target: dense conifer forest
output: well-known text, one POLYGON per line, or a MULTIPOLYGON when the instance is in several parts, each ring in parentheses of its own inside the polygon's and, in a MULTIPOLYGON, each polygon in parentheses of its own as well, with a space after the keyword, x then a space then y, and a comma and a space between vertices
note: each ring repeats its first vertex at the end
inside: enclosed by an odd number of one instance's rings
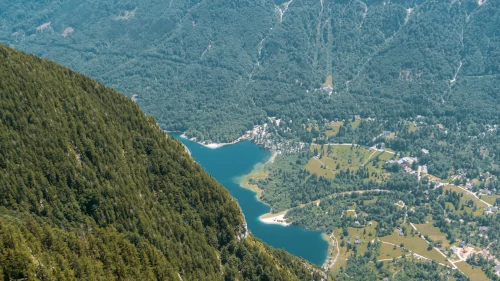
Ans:
POLYGON ((258 1, 241 0, 237 1, 210 0, 186 1, 133 1, 123 0, 111 2, 70 0, 62 1, 28 1, 8 0, 0 2, 0 41, 19 49, 51 59, 88 75, 134 98, 145 112, 154 116, 163 129, 185 131, 191 136, 214 141, 232 141, 257 124, 266 123, 266 117, 292 119, 296 127, 307 119, 346 118, 354 114, 381 119, 422 116, 441 118, 453 117, 459 121, 470 120, 481 123, 495 122, 499 120, 497 91, 500 72, 499 2, 495 0, 402 0, 380 1, 365 0, 339 1, 324 0, 258 1))
POLYGON ((319 280, 322 276, 315 267, 283 251, 270 248, 251 235, 247 236, 243 217, 237 204, 227 191, 205 172, 193 161, 179 142, 168 136, 159 128, 154 119, 145 115, 130 99, 91 79, 54 63, 0 45, 0 200, 0 280, 280 280, 319 280))
POLYGON ((57 65, 1 47, 0 104, 0 183, 0 231, 0 241, 6 250, 0 252, 0 278, 76 279, 133 279, 234 280, 319 279, 323 274, 301 260, 268 247, 250 235, 244 240, 244 220, 235 201, 187 155, 179 143, 163 134, 162 130, 178 131, 201 143, 230 142, 242 136, 277 154, 273 161, 258 167, 243 184, 258 192, 259 198, 284 220, 297 226, 325 231, 330 246, 324 272, 337 280, 494 280, 500 279, 500 118, 500 0, 200 0, 106 1, 94 0, 30 1, 6 0, 0 2, 0 42, 69 67, 120 91, 125 97, 95 81, 57 65))

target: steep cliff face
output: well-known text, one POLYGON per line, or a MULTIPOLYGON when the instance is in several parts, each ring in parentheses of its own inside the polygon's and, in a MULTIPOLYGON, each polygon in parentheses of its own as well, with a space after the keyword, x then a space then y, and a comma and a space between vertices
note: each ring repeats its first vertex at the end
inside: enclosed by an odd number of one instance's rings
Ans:
POLYGON ((168 136, 158 127, 154 119, 145 115, 135 104, 124 96, 91 79, 51 62, 0 46, 0 279, 57 280, 85 279, 92 280, 208 280, 261 279, 278 280, 319 279, 319 273, 311 274, 311 267, 302 260, 281 251, 272 249, 251 236, 238 240, 246 232, 244 219, 238 206, 229 193, 195 163, 179 142, 168 136))

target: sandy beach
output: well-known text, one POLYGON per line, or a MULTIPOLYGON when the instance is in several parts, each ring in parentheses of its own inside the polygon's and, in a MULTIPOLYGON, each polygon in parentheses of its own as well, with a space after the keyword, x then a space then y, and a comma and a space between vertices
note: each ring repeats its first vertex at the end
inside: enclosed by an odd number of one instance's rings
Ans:
POLYGON ((278 154, 276 151, 272 151, 272 155, 266 163, 274 163, 274 161, 278 154))
POLYGON ((287 210, 286 210, 279 213, 274 214, 268 213, 260 216, 259 219, 262 222, 268 224, 276 224, 284 226, 288 226, 292 224, 285 221, 287 220, 284 218, 287 212, 287 210))
POLYGON ((208 148, 212 149, 216 149, 224 146, 233 144, 237 143, 235 140, 234 142, 228 143, 212 143, 208 144, 200 143, 202 145, 208 148))
MULTIPOLYGON (((216 149, 224 146, 229 145, 235 144, 247 138, 244 137, 246 136, 242 136, 232 142, 228 143, 213 143, 199 142, 194 138, 189 139, 190 140, 196 142, 201 145, 208 148, 212 149, 216 149)), ((187 137, 184 133, 179 136, 186 139, 187 139, 189 138, 187 137)))

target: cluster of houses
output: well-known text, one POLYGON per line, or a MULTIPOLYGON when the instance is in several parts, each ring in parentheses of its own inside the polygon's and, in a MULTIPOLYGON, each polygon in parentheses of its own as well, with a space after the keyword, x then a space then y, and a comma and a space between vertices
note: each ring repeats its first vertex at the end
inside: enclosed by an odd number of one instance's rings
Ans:
POLYGON ((400 227, 397 228, 398 234, 400 236, 404 236, 405 233, 404 232, 402 228, 400 227))
MULTIPOLYGON (((362 244, 362 242, 359 237, 360 236, 356 236, 354 240, 354 244, 358 244, 356 245, 362 244)), ((348 235, 347 240, 347 244, 349 244, 350 246, 351 242, 351 239, 348 235)))
POLYGON ((466 242, 462 241, 461 241, 458 246, 458 247, 454 245, 450 249, 451 252, 456 253, 462 252, 463 253, 468 253, 470 251, 469 247, 468 247, 466 242))
MULTIPOLYGON (((244 140, 244 139, 252 141, 257 144, 260 145, 269 150, 277 152, 278 154, 285 153, 293 153, 297 152, 302 151, 308 147, 306 143, 300 142, 295 142, 292 140, 282 140, 273 138, 270 132, 271 129, 266 122, 264 125, 255 125, 253 129, 246 132, 239 140, 244 140)), ((280 119, 271 119, 271 121, 277 124, 284 123, 284 121, 280 119)), ((283 129, 280 127, 279 129, 283 131, 287 131, 291 129, 289 128, 283 129)))
MULTIPOLYGON (((361 224, 360 222, 356 220, 355 223, 354 221, 355 226, 360 226, 361 224)), ((369 226, 373 226, 371 225, 373 224, 372 221, 370 221, 366 224, 369 226)), ((369 214, 364 214, 365 217, 369 216, 367 215, 369 214)), ((355 216, 356 217, 357 217, 356 213, 355 216)))
MULTIPOLYGON (((473 250, 473 249, 468 247, 466 243, 467 242, 461 241, 458 246, 452 246, 450 249, 451 252, 456 253, 460 253, 465 254, 465 258, 467 258, 467 254, 472 254, 473 250)), ((497 259, 496 261, 495 259, 496 265, 494 268, 495 275, 496 274, 500 276, 500 264, 497 259)), ((489 254, 488 252, 480 251, 479 254, 481 254, 487 258, 488 258, 489 254)), ((482 226, 484 227, 480 227, 480 231, 487 231, 488 227, 482 226)))
POLYGON ((391 163, 396 163, 401 165, 407 173, 414 174, 417 172, 412 169, 411 170, 411 165, 418 160, 416 157, 403 157, 403 158, 396 160, 391 160, 386 163, 388 163, 393 164, 391 163))
POLYGON ((487 214, 492 213, 492 214, 498 212, 498 207, 494 206, 496 207, 487 207, 485 210, 485 211, 487 214))
POLYGON ((331 94, 333 90, 333 89, 332 85, 327 85, 323 87, 322 86, 322 90, 326 91, 327 92, 331 95, 331 94))
POLYGON ((490 197, 497 192, 497 189, 495 188, 491 189, 493 190, 483 189, 479 190, 479 194, 482 195, 486 195, 490 197))
MULTIPOLYGON (((338 122, 345 122, 345 119, 341 118, 333 118, 332 121, 333 122, 337 123, 338 122)), ((360 115, 354 115, 354 120, 360 120, 362 119, 360 115)), ((373 121, 376 119, 368 117, 366 120, 369 121, 373 121)), ((323 120, 327 123, 328 123, 332 122, 328 120, 329 119, 325 119, 323 120)))
POLYGON ((487 232, 488 231, 488 227, 484 226, 482 226, 478 229, 482 232, 487 232))
POLYGON ((498 127, 498 125, 494 124, 496 125, 485 125, 485 128, 487 132, 493 132, 497 131, 498 127))

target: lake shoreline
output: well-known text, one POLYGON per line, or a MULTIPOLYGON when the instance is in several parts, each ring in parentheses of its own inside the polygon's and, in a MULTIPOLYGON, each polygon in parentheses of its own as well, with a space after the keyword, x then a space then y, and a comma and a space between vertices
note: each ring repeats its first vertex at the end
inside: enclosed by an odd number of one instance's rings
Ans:
POLYGON ((336 262, 335 255, 336 254, 334 245, 335 241, 326 232, 322 232, 322 237, 328 244, 327 255, 325 260, 322 266, 322 268, 326 271, 330 270, 336 262))
MULTIPOLYGON (((261 197, 263 190, 258 187, 257 185, 248 183, 250 179, 261 178, 265 178, 269 175, 264 171, 265 166, 269 164, 273 163, 278 154, 277 152, 271 151, 271 155, 265 162, 261 163, 257 163, 253 168, 251 172, 243 176, 239 177, 239 185, 244 188, 253 191, 256 195, 257 200, 267 205, 269 205, 262 201, 261 197)), ((273 215, 273 213, 267 213, 273 215)))
MULTIPOLYGON (((257 200, 269 206, 266 202, 264 202, 260 199, 263 190, 259 188, 255 185, 249 183, 250 178, 261 178, 269 176, 264 172, 264 168, 267 164, 274 163, 278 153, 273 151, 272 154, 267 161, 263 163, 259 163, 255 165, 251 172, 243 176, 240 181, 240 186, 246 189, 250 190, 254 192, 257 200)), ((269 212, 259 216, 259 219, 262 223, 280 225, 286 227, 292 225, 292 223, 286 221, 285 217, 289 209, 276 213, 269 212)), ((333 266, 328 263, 332 261, 335 252, 334 243, 333 239, 325 232, 321 233, 321 238, 328 244, 327 249, 327 254, 325 259, 321 267, 329 270, 333 266)))
POLYGON ((291 225, 291 223, 287 222, 285 218, 284 218, 288 210, 286 210, 281 212, 273 214, 271 213, 267 213, 260 216, 259 215, 259 220, 264 223, 267 224, 277 224, 285 227, 291 225))
MULTIPOLYGON (((267 177, 267 173, 264 171, 264 167, 269 164, 274 163, 276 158, 279 153, 275 151, 271 151, 271 156, 263 163, 257 163, 253 168, 251 172, 241 177, 239 184, 242 188, 248 189, 254 192, 257 200, 269 206, 267 203, 262 201, 260 197, 263 191, 256 185, 250 184, 249 181, 252 178, 263 178, 267 177)), ((266 224, 276 224, 284 226, 288 226, 292 224, 288 222, 287 223, 284 217, 288 210, 277 213, 273 213, 269 212, 261 215, 259 218, 260 221, 266 224)), ((178 136, 182 138, 196 143, 210 149, 216 149, 224 146, 236 144, 246 139, 245 135, 240 137, 232 142, 228 143, 213 143, 207 144, 204 142, 199 142, 194 138, 189 139, 184 132, 178 136)), ((190 155, 192 154, 188 152, 190 155)))
MULTIPOLYGON (((267 203, 261 200, 261 197, 263 190, 258 187, 257 185, 248 183, 251 178, 266 178, 268 175, 268 173, 264 171, 265 166, 274 162, 276 158, 279 153, 272 150, 272 154, 266 162, 262 163, 257 163, 254 167, 251 172, 247 174, 242 177, 239 183, 241 187, 248 189, 254 192, 257 200, 269 206, 267 203)), ((259 219, 262 223, 269 224, 275 224, 283 226, 288 226, 293 224, 286 221, 285 216, 289 209, 276 213, 269 212, 261 215, 259 219)))
POLYGON ((187 139, 191 141, 195 142, 207 148, 214 149, 216 149, 224 146, 231 145, 238 143, 241 141, 246 140, 246 135, 241 136, 235 140, 231 142, 227 143, 212 143, 214 142, 206 143, 205 141, 201 142, 197 141, 196 138, 188 138, 185 134, 185 132, 184 132, 179 136, 182 138, 187 139))
POLYGON ((323 232, 311 230, 289 224, 285 227, 283 219, 285 212, 278 214, 270 214, 270 207, 258 199, 256 185, 252 191, 247 181, 252 177, 259 176, 263 178, 268 176, 267 164, 273 162, 279 153, 267 150, 250 141, 242 141, 234 145, 229 145, 221 149, 212 149, 185 138, 180 137, 181 134, 172 134, 179 140, 188 147, 197 163, 223 185, 237 201, 243 213, 249 231, 257 237, 275 248, 282 248, 294 255, 301 257, 318 266, 323 264, 328 253, 328 244, 321 236, 323 232), (298 245, 295 241, 302 241, 298 245))

